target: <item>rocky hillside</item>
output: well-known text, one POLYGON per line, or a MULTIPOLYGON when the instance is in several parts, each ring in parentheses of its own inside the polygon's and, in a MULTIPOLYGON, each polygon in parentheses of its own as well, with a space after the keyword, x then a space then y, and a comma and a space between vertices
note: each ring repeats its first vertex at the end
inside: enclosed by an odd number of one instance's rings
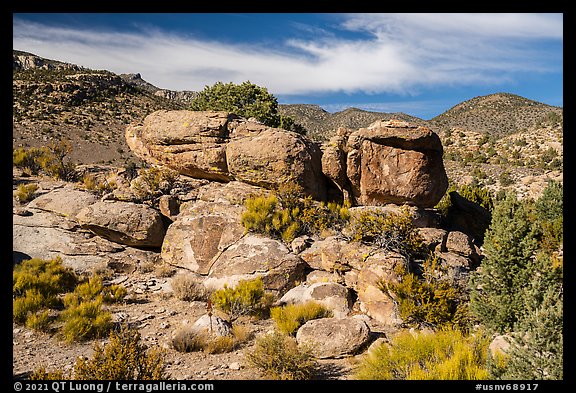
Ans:
POLYGON ((551 106, 509 93, 497 93, 484 96, 479 96, 463 102, 430 120, 431 124, 445 130, 456 127, 478 132, 485 133, 499 137, 503 137, 524 130, 552 122, 561 122, 563 112, 561 108, 551 106))
POLYGON ((69 139, 74 147, 70 157, 74 162, 87 163, 106 163, 118 165, 124 165, 135 158, 127 147, 124 138, 124 130, 127 124, 141 119, 151 112, 160 109, 178 109, 184 106, 180 101, 173 100, 129 82, 117 75, 108 71, 91 70, 71 64, 46 59, 24 52, 14 51, 13 58, 13 147, 42 146, 59 139, 69 139))

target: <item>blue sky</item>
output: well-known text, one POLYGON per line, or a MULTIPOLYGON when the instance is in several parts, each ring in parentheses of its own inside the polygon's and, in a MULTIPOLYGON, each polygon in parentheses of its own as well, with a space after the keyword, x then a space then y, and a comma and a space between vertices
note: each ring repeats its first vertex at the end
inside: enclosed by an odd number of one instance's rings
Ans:
POLYGON ((318 104, 331 113, 351 107, 383 112, 402 112, 428 120, 469 98, 499 92, 508 92, 551 105, 563 107, 563 15, 546 13, 466 14, 415 13, 403 14, 356 13, 346 14, 289 13, 187 14, 148 13, 142 14, 94 14, 22 13, 13 15, 13 48, 95 69, 105 69, 117 73, 140 73, 144 79, 161 88, 198 91, 218 81, 240 83, 247 80, 267 88, 282 104, 299 103, 318 104))

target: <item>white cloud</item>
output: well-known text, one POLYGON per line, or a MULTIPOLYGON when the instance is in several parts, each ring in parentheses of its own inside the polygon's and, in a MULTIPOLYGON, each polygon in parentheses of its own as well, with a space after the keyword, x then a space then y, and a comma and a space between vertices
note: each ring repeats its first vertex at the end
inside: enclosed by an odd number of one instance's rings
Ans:
POLYGON ((413 94, 422 88, 433 86, 496 83, 513 79, 516 72, 541 72, 561 70, 562 58, 556 58, 554 66, 544 62, 550 58, 540 47, 528 45, 546 40, 562 40, 562 15, 550 14, 344 14, 340 29, 370 33, 362 39, 340 38, 334 34, 323 34, 316 38, 285 41, 274 50, 267 46, 227 43, 203 40, 149 29, 131 33, 49 26, 14 18, 13 33, 13 47, 49 58, 70 62, 97 69, 107 69, 117 73, 141 73, 144 78, 159 87, 177 90, 198 90, 219 80, 239 83, 248 80, 268 88, 273 94, 282 95, 337 91, 374 93, 387 92, 413 94))

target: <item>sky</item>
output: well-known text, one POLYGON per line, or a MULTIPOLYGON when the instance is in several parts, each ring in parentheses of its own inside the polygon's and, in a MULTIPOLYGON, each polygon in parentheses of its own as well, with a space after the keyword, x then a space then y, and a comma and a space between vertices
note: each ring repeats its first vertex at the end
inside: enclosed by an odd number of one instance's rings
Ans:
POLYGON ((13 18, 13 48, 51 59, 72 63, 93 69, 103 69, 118 73, 140 73, 143 79, 160 88, 199 91, 219 81, 238 83, 249 81, 265 88, 283 104, 316 104, 332 113, 351 107, 380 112, 402 112, 427 120, 442 113, 458 103, 479 96, 500 92, 510 93, 555 106, 563 106, 563 15, 548 13, 479 13, 463 14, 419 13, 397 14, 375 13, 179 13, 175 14, 163 13, 14 13, 13 18))

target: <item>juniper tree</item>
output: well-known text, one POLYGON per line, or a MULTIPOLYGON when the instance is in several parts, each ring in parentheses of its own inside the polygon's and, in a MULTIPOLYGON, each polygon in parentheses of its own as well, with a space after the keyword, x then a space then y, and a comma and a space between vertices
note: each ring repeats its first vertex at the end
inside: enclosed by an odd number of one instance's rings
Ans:
POLYGON ((532 278, 523 293, 525 307, 523 316, 516 324, 512 335, 511 346, 508 352, 508 359, 501 379, 563 379, 563 287, 561 267, 554 265, 549 256, 542 254, 533 263, 530 270, 533 274, 532 278))
POLYGON ((271 127, 279 127, 287 130, 305 134, 306 130, 289 116, 284 116, 278 113, 278 104, 277 99, 264 88, 247 81, 240 84, 218 82, 211 86, 206 86, 190 104, 190 109, 195 110, 207 110, 228 111, 243 117, 248 118, 253 117, 265 124, 271 127))
POLYGON ((515 194, 509 193, 494 208, 490 226, 486 233, 484 243, 484 253, 485 257, 480 267, 471 276, 471 293, 470 310, 487 328, 494 332, 503 333, 512 331, 514 325, 522 316, 524 304, 523 292, 532 274, 528 268, 537 246, 535 234, 527 206, 516 198, 515 194))

